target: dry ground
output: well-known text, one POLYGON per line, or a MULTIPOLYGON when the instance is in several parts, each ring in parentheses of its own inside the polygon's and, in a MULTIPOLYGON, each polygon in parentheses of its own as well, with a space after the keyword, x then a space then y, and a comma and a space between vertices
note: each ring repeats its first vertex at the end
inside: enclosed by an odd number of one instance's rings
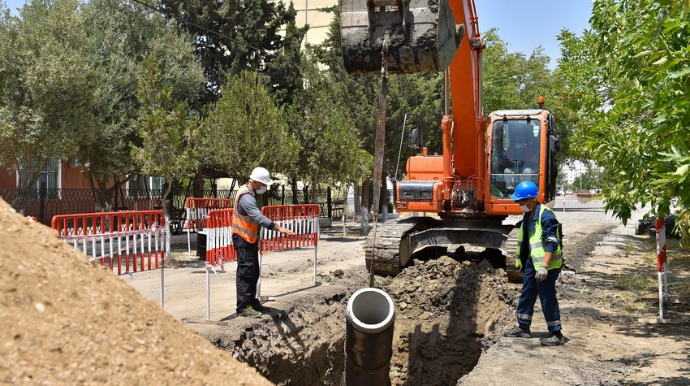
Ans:
POLYGON ((228 379, 235 379, 238 385, 266 385, 270 384, 253 369, 214 347, 114 275, 89 261, 87 257, 57 238, 57 232, 16 214, 4 201, 0 200, 0 346, 0 385, 225 385, 228 379))
MULTIPOLYGON (((88 263, 86 258, 59 241, 51 231, 9 212, 8 207, 0 202, 0 295, 0 342, 0 382, 7 384, 265 384, 251 368, 233 361, 229 355, 252 366, 273 383, 285 385, 338 385, 343 366, 344 310, 350 294, 368 283, 361 250, 362 239, 353 223, 344 231, 336 227, 325 230, 318 251, 318 285, 314 285, 311 270, 314 252, 311 248, 266 255, 263 286, 271 310, 259 320, 234 317, 234 265, 226 264, 226 271, 212 277, 212 320, 205 321, 204 273, 198 262, 179 260, 175 268, 166 269, 166 313, 159 310, 159 272, 143 272, 120 278, 88 263)), ((568 266, 559 282, 559 296, 567 345, 549 348, 538 346, 544 319, 536 318, 533 328, 534 339, 511 340, 500 336, 501 330, 514 323, 514 311, 520 285, 506 282, 503 270, 497 270, 484 263, 458 262, 446 257, 426 262, 418 262, 395 278, 376 278, 376 285, 387 291, 397 304, 391 373, 392 385, 482 385, 689 385, 690 324, 688 254, 673 242, 669 243, 671 298, 665 322, 655 323, 658 314, 654 247, 647 237, 633 236, 632 225, 624 227, 601 213, 557 213, 566 230, 565 252, 568 266)))

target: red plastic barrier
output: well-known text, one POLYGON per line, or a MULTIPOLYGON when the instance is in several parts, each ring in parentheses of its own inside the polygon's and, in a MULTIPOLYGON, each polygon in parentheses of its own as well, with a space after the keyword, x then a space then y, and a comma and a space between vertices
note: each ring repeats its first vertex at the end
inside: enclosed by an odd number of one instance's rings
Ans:
POLYGON ((156 210, 154 211, 134 211, 110 212, 54 216, 51 224, 53 229, 58 231, 59 237, 85 253, 91 255, 93 260, 100 259, 102 265, 107 265, 113 271, 117 266, 117 274, 135 272, 160 268, 164 261, 166 240, 164 211, 156 210), (125 271, 121 271, 124 265, 125 271))
MULTIPOLYGON (((316 246, 318 242, 319 227, 318 204, 307 204, 305 205, 273 206, 267 206, 262 209, 262 213, 279 225, 294 231, 295 235, 287 236, 280 233, 262 228, 260 232, 260 249, 261 253, 291 249, 306 246, 316 246)), ((232 223, 233 209, 221 209, 208 212, 205 228, 207 237, 206 252, 206 262, 213 266, 236 260, 237 256, 232 243, 232 223)))
POLYGON ((223 209, 221 210, 213 210, 208 213, 206 221, 205 230, 207 236, 206 253, 206 260, 207 264, 215 265, 220 264, 221 268, 224 262, 232 261, 236 260, 236 252, 232 244, 232 223, 233 209, 223 209))
POLYGON ((201 198, 188 198, 185 203, 186 211, 186 229, 193 231, 203 230, 206 225, 206 217, 211 210, 224 209, 232 208, 234 204, 232 199, 201 198))
POLYGON ((277 224, 291 230, 297 234, 293 235, 284 235, 276 231, 272 231, 264 228, 261 229, 261 253, 298 248, 306 246, 318 246, 319 225, 318 204, 303 204, 301 205, 292 205, 266 206, 262 208, 262 214, 269 218, 277 224))

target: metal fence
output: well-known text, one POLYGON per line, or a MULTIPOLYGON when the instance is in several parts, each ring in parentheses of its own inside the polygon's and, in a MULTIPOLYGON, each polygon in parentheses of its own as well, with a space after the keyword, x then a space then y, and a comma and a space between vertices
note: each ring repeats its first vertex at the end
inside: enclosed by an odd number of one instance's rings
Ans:
MULTIPOLYGON (((186 219, 185 203, 187 198, 192 196, 190 191, 177 192, 173 195, 172 202, 167 203, 163 199, 164 190, 158 189, 137 190, 120 189, 103 203, 97 198, 97 193, 90 189, 33 189, 26 191, 24 201, 19 189, 0 189, 0 198, 12 205, 14 209, 26 216, 36 217, 42 224, 49 225, 53 216, 60 215, 132 210, 161 210, 166 203, 170 217, 171 229, 173 233, 182 233, 186 219), (22 200, 24 205, 20 208, 22 200)), ((317 192, 316 196, 319 204, 321 217, 336 218, 341 218, 345 204, 345 199, 333 198, 330 188, 317 192)), ((292 191, 281 186, 277 190, 273 190, 268 197, 267 205, 289 205, 293 203, 292 191)), ((224 198, 234 200, 237 190, 214 190, 204 190, 201 198, 224 198)), ((311 198, 302 191, 297 191, 297 203, 304 203, 311 198)))

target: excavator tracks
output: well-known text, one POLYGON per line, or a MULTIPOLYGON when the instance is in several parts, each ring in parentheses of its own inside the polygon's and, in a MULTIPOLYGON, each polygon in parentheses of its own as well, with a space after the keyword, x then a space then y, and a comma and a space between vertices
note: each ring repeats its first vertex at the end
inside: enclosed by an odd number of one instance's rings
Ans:
POLYGON ((420 218, 397 218, 377 225, 375 249, 375 255, 372 247, 373 243, 373 230, 369 235, 364 245, 367 270, 371 270, 372 257, 374 261, 373 269, 376 274, 395 276, 402 271, 412 253, 409 249, 407 241, 408 236, 415 233, 433 227, 441 221, 430 218, 420 218), (401 261, 401 251, 403 256, 401 261))
POLYGON ((515 227, 510 233, 507 240, 505 245, 502 249, 503 254, 506 258, 506 271, 508 280, 512 282, 522 282, 522 272, 515 265, 517 257, 517 238, 519 230, 519 227, 515 227))
MULTIPOLYGON (((409 218, 399 218, 377 225, 375 252, 373 246, 373 230, 369 235, 364 245, 367 270, 372 270, 372 259, 374 273, 382 275, 395 276, 401 272, 407 265, 414 250, 412 239, 419 233, 434 228, 443 227, 443 221, 428 217, 413 217, 409 218)), ((500 251, 505 257, 505 266, 509 281, 522 281, 522 274, 515 265, 518 227, 510 231, 507 238, 501 246, 500 251)))

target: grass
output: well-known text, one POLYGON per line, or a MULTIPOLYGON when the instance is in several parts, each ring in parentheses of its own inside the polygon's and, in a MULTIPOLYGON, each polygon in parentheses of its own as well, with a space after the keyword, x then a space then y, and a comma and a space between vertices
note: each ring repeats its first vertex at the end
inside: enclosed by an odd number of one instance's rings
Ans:
POLYGON ((615 287, 624 291, 639 292, 646 292, 654 288, 655 282, 651 276, 647 275, 643 276, 638 274, 622 274, 617 276, 616 277, 614 283, 615 287))
POLYGON ((624 254, 626 257, 630 255, 636 249, 632 240, 627 240, 625 243, 623 250, 624 254))
POLYGON ((624 311, 630 313, 638 313, 642 312, 646 309, 647 305, 644 300, 644 296, 647 296, 655 291, 656 282, 653 276, 634 274, 622 274, 617 276, 614 281, 614 286, 622 291, 618 300, 618 306, 624 311))

